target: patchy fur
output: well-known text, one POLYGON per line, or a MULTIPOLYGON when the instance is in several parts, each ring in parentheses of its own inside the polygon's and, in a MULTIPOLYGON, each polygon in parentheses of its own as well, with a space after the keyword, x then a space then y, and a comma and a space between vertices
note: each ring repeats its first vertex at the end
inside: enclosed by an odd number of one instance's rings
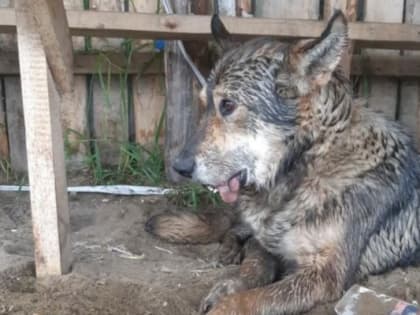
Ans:
MULTIPOLYGON (((232 232, 238 231, 238 241, 248 240, 254 249, 244 257, 240 276, 217 283, 204 300, 201 307, 202 312, 214 315, 249 315, 294 314, 306 311, 318 303, 338 298, 346 289, 361 277, 420 261, 420 159, 411 139, 399 125, 370 110, 352 98, 350 84, 337 67, 347 42, 347 24, 342 13, 337 11, 319 39, 299 42, 287 45, 271 39, 259 38, 228 49, 213 69, 203 93, 207 108, 195 138, 188 143, 180 157, 181 161, 187 157, 194 162, 184 173, 201 183, 218 187, 227 200, 235 200, 240 222, 232 232), (243 187, 255 187, 255 193, 243 195, 243 187), (242 188, 236 199, 237 187, 240 183, 242 188)), ((220 41, 228 48, 226 30, 215 23, 223 35, 220 41)), ((184 234, 193 227, 180 224, 184 234)))

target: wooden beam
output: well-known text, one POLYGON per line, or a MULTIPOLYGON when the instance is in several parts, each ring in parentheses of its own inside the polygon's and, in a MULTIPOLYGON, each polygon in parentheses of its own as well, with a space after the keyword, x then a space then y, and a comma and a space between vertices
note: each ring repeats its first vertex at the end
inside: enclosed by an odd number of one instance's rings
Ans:
POLYGON ((72 262, 68 205, 64 156, 63 136, 61 128, 60 115, 60 98, 55 86, 54 80, 48 66, 45 52, 38 32, 29 0, 15 0, 18 45, 20 65, 24 116, 25 120, 29 181, 31 189, 31 202, 32 224, 34 240, 36 273, 38 277, 63 274, 69 271, 72 262))
MULTIPOLYGON (((89 11, 67 11, 68 18, 71 34, 83 36, 87 35, 103 37, 114 37, 152 39, 203 39, 210 38, 210 16, 190 15, 163 15, 131 13, 89 11)), ((230 32, 240 38, 248 38, 258 36, 271 36, 281 38, 306 38, 319 37, 325 26, 325 22, 321 21, 292 19, 266 19, 258 18, 246 19, 234 17, 223 17, 222 19, 230 32)), ((413 24, 361 22, 350 22, 349 27, 349 38, 355 41, 356 47, 407 49, 420 50, 420 25, 413 24)), ((0 9, 0 32, 14 32, 15 20, 10 16, 14 11, 10 9, 0 9)))
POLYGON ((74 80, 72 71, 73 65, 73 50, 71 37, 67 21, 66 11, 62 0, 30 0, 33 13, 46 55, 48 63, 60 94, 72 92, 74 80))
POLYGON ((420 58, 417 56, 411 56, 407 55, 403 56, 395 55, 382 55, 370 56, 352 55, 351 72, 352 75, 388 76, 401 77, 420 77, 420 58))
MULTIPOLYGON (((408 55, 378 56, 370 56, 352 55, 351 75, 393 76, 398 77, 420 77, 420 60, 419 56, 408 55)), ((105 53, 88 55, 81 53, 75 55, 75 59, 73 72, 77 75, 103 73, 120 74, 124 67, 126 62, 126 58, 122 53, 114 52, 109 52, 105 53)), ((127 69, 128 74, 142 74, 146 75, 153 74, 164 74, 162 57, 153 53, 145 52, 143 53, 134 53, 132 57, 131 63, 127 69)), ((0 75, 19 75, 19 71, 18 56, 14 53, 0 53, 0 75)))
MULTIPOLYGON (((73 73, 78 75, 87 74, 95 74, 100 72, 105 73, 119 74, 126 71, 130 74, 159 74, 163 73, 163 59, 161 55, 151 52, 139 52, 133 53, 130 64, 125 71, 127 59, 122 53, 116 52, 106 52, 104 53, 97 53, 91 54, 79 53, 75 54, 74 59, 73 73)), ((0 52, 0 75, 19 75, 19 68, 18 55, 13 52, 0 52)))

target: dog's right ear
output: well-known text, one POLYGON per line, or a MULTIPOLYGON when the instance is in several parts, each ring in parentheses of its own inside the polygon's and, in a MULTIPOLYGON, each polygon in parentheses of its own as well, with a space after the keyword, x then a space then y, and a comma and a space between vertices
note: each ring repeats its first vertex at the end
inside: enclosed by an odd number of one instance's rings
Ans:
POLYGON ((229 49, 234 45, 232 39, 231 40, 231 35, 228 31, 218 15, 214 14, 212 17, 211 22, 211 31, 213 36, 219 47, 223 52, 228 50, 229 49))

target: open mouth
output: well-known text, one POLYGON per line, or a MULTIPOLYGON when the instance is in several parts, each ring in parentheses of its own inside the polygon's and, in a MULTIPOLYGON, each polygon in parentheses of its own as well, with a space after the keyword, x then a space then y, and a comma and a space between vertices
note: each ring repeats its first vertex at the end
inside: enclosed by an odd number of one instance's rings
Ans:
POLYGON ((245 169, 244 169, 240 171, 231 176, 227 181, 221 184, 216 186, 215 188, 219 193, 223 201, 227 203, 233 203, 237 201, 239 194, 240 188, 244 186, 245 186, 247 179, 247 173, 245 169))

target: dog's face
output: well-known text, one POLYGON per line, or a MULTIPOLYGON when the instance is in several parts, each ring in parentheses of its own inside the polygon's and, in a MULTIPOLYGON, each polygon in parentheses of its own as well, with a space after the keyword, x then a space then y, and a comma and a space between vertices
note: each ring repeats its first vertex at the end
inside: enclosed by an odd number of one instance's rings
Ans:
POLYGON ((303 41, 288 45, 268 39, 256 39, 232 48, 229 42, 229 36, 225 28, 217 16, 212 19, 212 30, 216 39, 225 52, 212 71, 206 87, 201 91, 200 98, 205 110, 195 137, 189 141, 174 163, 174 168, 183 175, 203 184, 216 187, 224 201, 230 203, 236 201, 241 187, 246 185, 267 186, 274 182, 279 166, 288 154, 292 142, 301 128, 306 128, 304 120, 308 120, 311 115, 311 95, 320 91, 328 82, 339 61, 347 41, 347 28, 344 16, 338 12, 331 20, 321 38, 317 40, 303 41))

